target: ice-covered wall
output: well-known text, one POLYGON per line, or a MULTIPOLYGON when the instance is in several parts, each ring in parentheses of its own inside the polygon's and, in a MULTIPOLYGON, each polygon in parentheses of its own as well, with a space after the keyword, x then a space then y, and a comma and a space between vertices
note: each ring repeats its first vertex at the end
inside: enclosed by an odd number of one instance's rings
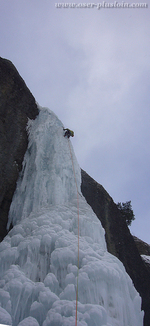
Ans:
POLYGON ((0 245, 0 324, 4 318, 15 326, 33 325, 38 326, 74 326, 75 322, 78 252, 78 241, 77 237, 78 229, 77 190, 73 171, 74 167, 79 195, 79 230, 80 236, 79 265, 78 321, 77 326, 142 326, 143 314, 141 310, 141 300, 123 266, 117 258, 107 252, 103 229, 95 214, 82 196, 80 190, 80 168, 76 160, 70 141, 64 137, 63 126, 54 113, 46 109, 41 109, 40 113, 34 122, 30 123, 30 139, 24 162, 24 168, 18 181, 16 192, 10 209, 9 222, 15 225, 0 245))
MULTIPOLYGON (((61 122, 53 112, 47 109, 42 109, 35 121, 31 120, 29 122, 29 131, 30 131, 28 148, 25 155, 22 172, 19 180, 17 189, 10 209, 9 218, 9 223, 13 220, 13 224, 25 217, 29 216, 31 212, 39 211, 43 207, 48 206, 53 203, 54 205, 67 203, 76 198, 76 190, 74 176, 72 169, 72 163, 70 155, 70 151, 67 138, 63 137, 64 133, 63 129, 63 125, 61 122)), ((73 157, 74 165, 78 187, 80 189, 81 178, 80 169, 76 160, 73 150, 71 150, 73 157)), ((72 148, 71 141, 70 146, 72 148)))

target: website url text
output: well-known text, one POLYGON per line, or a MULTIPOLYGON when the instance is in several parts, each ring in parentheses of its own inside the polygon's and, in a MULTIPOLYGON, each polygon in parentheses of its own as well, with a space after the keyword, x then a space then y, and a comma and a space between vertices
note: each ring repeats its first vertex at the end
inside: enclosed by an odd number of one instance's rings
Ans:
POLYGON ((55 3, 55 7, 58 8, 94 8, 98 9, 107 8, 141 8, 148 8, 148 3, 133 3, 123 2, 125 1, 119 2, 115 1, 111 3, 109 3, 104 1, 100 3, 66 3, 55 3))

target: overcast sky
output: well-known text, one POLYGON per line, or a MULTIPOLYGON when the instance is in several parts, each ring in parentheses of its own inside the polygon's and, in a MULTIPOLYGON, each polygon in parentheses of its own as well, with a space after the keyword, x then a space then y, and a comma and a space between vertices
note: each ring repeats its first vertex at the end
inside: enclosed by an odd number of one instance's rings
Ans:
MULTIPOLYGON (((150 8, 105 8, 97 9, 97 0, 92 8, 57 8, 54 0, 0 0, 0 39, 1 57, 11 60, 26 83, 38 103, 53 110, 64 124, 75 132, 75 137, 71 140, 80 166, 91 176, 105 188, 115 202, 125 202, 131 200, 132 207, 136 218, 132 223, 131 232, 144 241, 150 243, 150 93, 149 89, 150 81, 150 8)), ((77 0, 76 4, 83 3, 77 0)), ((127 3, 132 4, 131 0, 127 3)))

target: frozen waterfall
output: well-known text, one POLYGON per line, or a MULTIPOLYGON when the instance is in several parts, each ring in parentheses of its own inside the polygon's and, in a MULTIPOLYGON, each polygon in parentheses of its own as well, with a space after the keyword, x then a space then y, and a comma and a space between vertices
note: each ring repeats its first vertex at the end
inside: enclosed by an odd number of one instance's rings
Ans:
POLYGON ((80 237, 79 260, 79 284, 77 326, 143 326, 143 313, 141 309, 141 298, 135 289, 131 280, 125 271, 123 264, 115 257, 107 252, 103 229, 100 222, 80 192, 81 175, 80 168, 78 164, 70 140, 64 138, 63 125, 54 113, 50 110, 41 108, 39 115, 35 121, 29 121, 29 144, 24 158, 23 169, 20 175, 10 210, 8 228, 12 221, 14 226, 0 245, 0 323, 16 326, 75 326, 78 246, 77 236, 78 232, 77 209, 77 192, 73 170, 74 166, 79 196, 79 227, 80 237), (70 147, 72 152, 73 166, 70 154, 70 147))

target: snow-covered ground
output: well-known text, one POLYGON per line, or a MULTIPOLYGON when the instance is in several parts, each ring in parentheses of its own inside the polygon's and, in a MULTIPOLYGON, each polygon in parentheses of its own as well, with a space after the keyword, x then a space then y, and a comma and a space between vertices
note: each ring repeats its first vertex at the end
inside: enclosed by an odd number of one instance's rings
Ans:
POLYGON ((63 125, 52 111, 40 108, 40 113, 36 120, 29 123, 30 142, 25 156, 23 170, 18 181, 17 187, 10 210, 8 227, 12 221, 14 226, 0 245, 0 323, 16 326, 75 326, 77 277, 78 274, 78 303, 77 326, 143 326, 143 313, 141 309, 141 299, 134 287, 121 262, 115 257, 107 252, 103 229, 100 222, 82 195, 80 189, 81 177, 80 168, 78 164, 70 140, 64 138, 63 125), (78 273, 78 197, 79 201, 79 276, 78 273), (73 167, 74 168, 76 179, 74 176, 73 167))

